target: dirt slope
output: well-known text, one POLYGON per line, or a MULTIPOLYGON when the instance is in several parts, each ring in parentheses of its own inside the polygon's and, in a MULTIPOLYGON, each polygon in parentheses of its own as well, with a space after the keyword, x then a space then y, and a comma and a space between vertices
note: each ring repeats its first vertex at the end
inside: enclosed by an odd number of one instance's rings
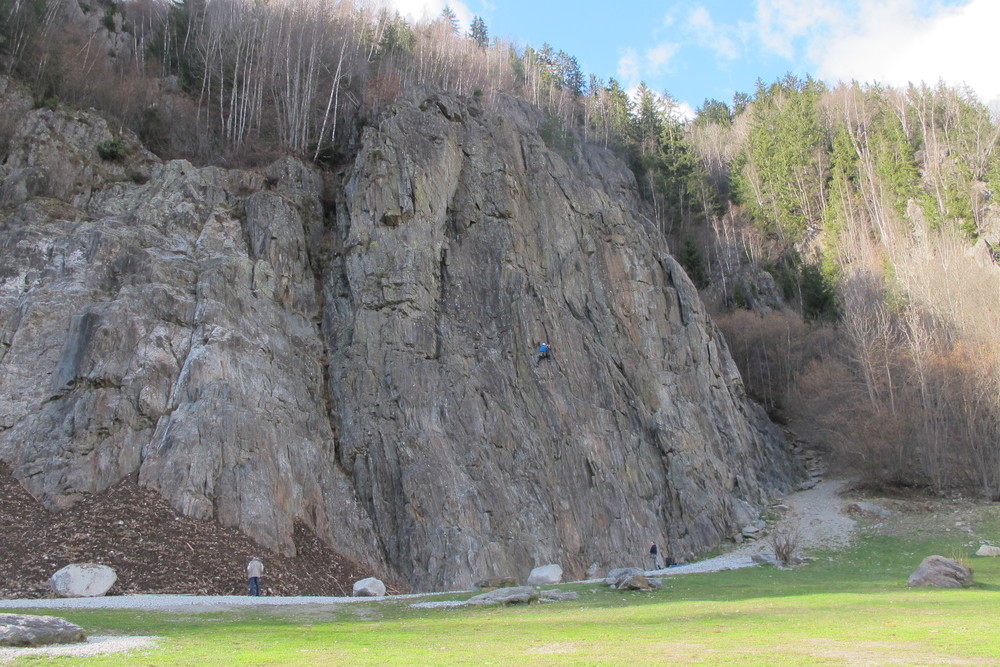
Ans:
MULTIPOLYGON (((45 511, 0 463, 0 533, 3 537, 3 547, 0 551, 0 598, 49 596, 48 577, 69 563, 94 562, 114 567, 119 579, 109 594, 159 593, 221 595, 246 593, 245 567, 252 555, 259 555, 267 568, 262 583, 266 595, 350 595, 353 582, 374 573, 329 549, 304 527, 296 526, 294 537, 299 556, 287 559, 260 547, 238 530, 223 528, 214 522, 194 520, 176 513, 160 496, 127 480, 109 491, 86 499, 69 510, 56 513, 45 511)), ((400 592, 399 587, 390 585, 391 592, 400 592)))

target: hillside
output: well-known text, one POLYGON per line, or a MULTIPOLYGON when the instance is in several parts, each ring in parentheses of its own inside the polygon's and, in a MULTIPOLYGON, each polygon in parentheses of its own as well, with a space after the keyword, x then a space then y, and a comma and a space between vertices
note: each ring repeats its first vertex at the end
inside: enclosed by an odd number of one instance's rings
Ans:
MULTIPOLYGON (((300 524, 295 529, 296 557, 286 557, 264 549, 240 531, 178 514, 160 495, 126 480, 103 493, 91 495, 64 512, 48 512, 12 478, 5 466, 0 465, 0 531, 4 536, 4 548, 0 553, 0 571, 4 571, 0 598, 47 597, 52 593, 47 581, 58 568, 70 563, 97 562, 114 568, 119 578, 109 595, 143 594, 238 595, 246 594, 245 564, 256 554, 266 563, 265 595, 350 595, 354 581, 372 574, 371 570, 337 555, 300 524)), ((404 592, 391 582, 387 582, 392 592, 404 592)))

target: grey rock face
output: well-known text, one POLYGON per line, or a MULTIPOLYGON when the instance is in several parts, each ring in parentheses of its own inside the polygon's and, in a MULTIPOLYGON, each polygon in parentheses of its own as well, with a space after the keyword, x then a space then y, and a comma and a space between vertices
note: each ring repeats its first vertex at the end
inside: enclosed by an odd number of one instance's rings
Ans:
POLYGON ((84 630, 79 626, 57 617, 0 613, 0 646, 19 647, 34 647, 58 644, 79 643, 87 640, 84 630))
POLYGON ((328 283, 327 333, 332 354, 331 381, 341 438, 338 455, 404 578, 419 585, 469 586, 471 575, 523 571, 534 562, 560 562, 571 578, 579 578, 593 561, 605 565, 646 542, 646 535, 666 529, 671 553, 697 552, 736 532, 748 506, 759 510, 768 492, 788 488, 798 474, 780 438, 758 407, 749 402, 724 343, 703 310, 696 291, 657 235, 642 226, 631 173, 606 152, 586 146, 571 167, 530 129, 539 120, 527 107, 513 103, 499 117, 471 107, 444 112, 433 98, 419 107, 401 107, 378 128, 369 128, 344 195, 340 216, 344 252, 339 281, 328 283), (541 340, 553 345, 553 358, 535 363, 534 351, 541 340))
POLYGON ((293 555, 292 526, 301 521, 341 552, 420 589, 469 586, 477 580, 558 561, 571 579, 618 561, 661 533, 669 553, 697 553, 738 532, 774 492, 786 492, 805 475, 759 407, 748 401, 724 342, 705 313, 696 291, 657 234, 644 225, 631 173, 611 153, 583 146, 570 163, 546 146, 535 130, 541 119, 531 107, 511 101, 498 113, 443 96, 397 106, 378 127, 366 128, 358 157, 334 192, 335 212, 325 210, 321 175, 296 160, 283 160, 261 172, 198 168, 135 151, 128 166, 98 164, 90 153, 107 130, 91 117, 39 110, 25 115, 0 174, 7 201, 0 228, 0 456, 38 500, 57 510, 132 475, 189 515, 239 527, 265 546, 293 555), (536 346, 545 339, 553 346, 552 358, 535 363, 536 346), (17 185, 30 168, 41 174, 30 188, 17 185), (72 158, 64 168, 52 161, 59 149, 72 158))
MULTIPOLYGON (((30 491, 51 510, 68 507, 86 493, 101 492, 129 475, 158 490, 183 513, 239 527, 272 549, 294 556, 293 523, 301 520, 344 554, 381 568, 385 565, 369 520, 333 455, 335 437, 329 413, 318 295, 308 253, 323 226, 319 176, 296 161, 281 161, 262 174, 200 169, 179 161, 149 164, 150 180, 141 185, 129 180, 110 183, 86 169, 72 173, 86 182, 74 191, 64 179, 50 184, 50 194, 91 193, 26 199, 0 222, 0 454, 30 491)), ((23 121, 20 145, 33 146, 36 131, 48 137, 50 124, 23 121)), ((15 174, 33 152, 11 155, 3 168, 15 174)))

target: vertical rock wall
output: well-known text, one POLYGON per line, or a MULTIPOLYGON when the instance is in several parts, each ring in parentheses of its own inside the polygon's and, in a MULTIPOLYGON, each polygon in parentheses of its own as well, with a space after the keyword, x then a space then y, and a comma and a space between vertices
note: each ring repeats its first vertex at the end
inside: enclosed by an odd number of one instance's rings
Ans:
POLYGON ((636 558, 651 539, 682 556, 712 547, 755 516, 768 494, 787 489, 802 472, 760 409, 745 399, 737 371, 695 291, 664 245, 642 222, 631 174, 607 152, 585 146, 569 161, 545 146, 536 131, 536 111, 512 101, 499 114, 444 95, 397 107, 363 137, 361 152, 337 193, 337 215, 324 216, 320 175, 295 160, 282 160, 261 173, 195 168, 182 161, 163 164, 137 147, 125 166, 101 161, 94 146, 112 135, 96 116, 38 111, 25 115, 0 177, 0 456, 39 500, 56 510, 132 475, 188 514, 239 527, 267 546, 293 554, 292 526, 301 521, 342 553, 394 572, 417 589, 463 586, 489 575, 525 576, 533 565, 559 561, 569 576, 636 558), (552 358, 536 364, 535 349, 543 339, 553 346, 552 358))
POLYGON ((339 215, 343 246, 340 274, 328 276, 325 326, 334 363, 331 388, 341 429, 338 456, 386 544, 387 556, 415 586, 467 585, 477 577, 522 573, 539 564, 559 561, 571 576, 582 576, 590 564, 609 566, 635 556, 653 539, 684 555, 712 547, 741 528, 772 492, 786 489, 799 472, 783 442, 758 407, 748 401, 724 343, 705 314, 696 291, 657 235, 642 224, 630 171, 606 152, 586 146, 571 164, 547 147, 533 129, 540 120, 531 109, 513 102, 498 115, 442 97, 399 109, 378 128, 367 131, 339 215), (542 340, 553 345, 553 358, 536 363, 535 351, 542 340))

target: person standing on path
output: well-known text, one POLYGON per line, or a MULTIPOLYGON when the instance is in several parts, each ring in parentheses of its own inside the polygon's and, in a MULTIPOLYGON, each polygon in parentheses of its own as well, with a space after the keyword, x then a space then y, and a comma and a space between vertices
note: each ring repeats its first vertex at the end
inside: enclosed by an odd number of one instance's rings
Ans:
POLYGON ((656 543, 652 542, 649 550, 649 554, 651 563, 651 569, 654 570, 658 569, 658 548, 656 543))
POLYGON ((264 566, 259 557, 254 556, 249 563, 247 567, 247 572, 249 580, 249 596, 260 596, 260 579, 264 571, 264 566))

